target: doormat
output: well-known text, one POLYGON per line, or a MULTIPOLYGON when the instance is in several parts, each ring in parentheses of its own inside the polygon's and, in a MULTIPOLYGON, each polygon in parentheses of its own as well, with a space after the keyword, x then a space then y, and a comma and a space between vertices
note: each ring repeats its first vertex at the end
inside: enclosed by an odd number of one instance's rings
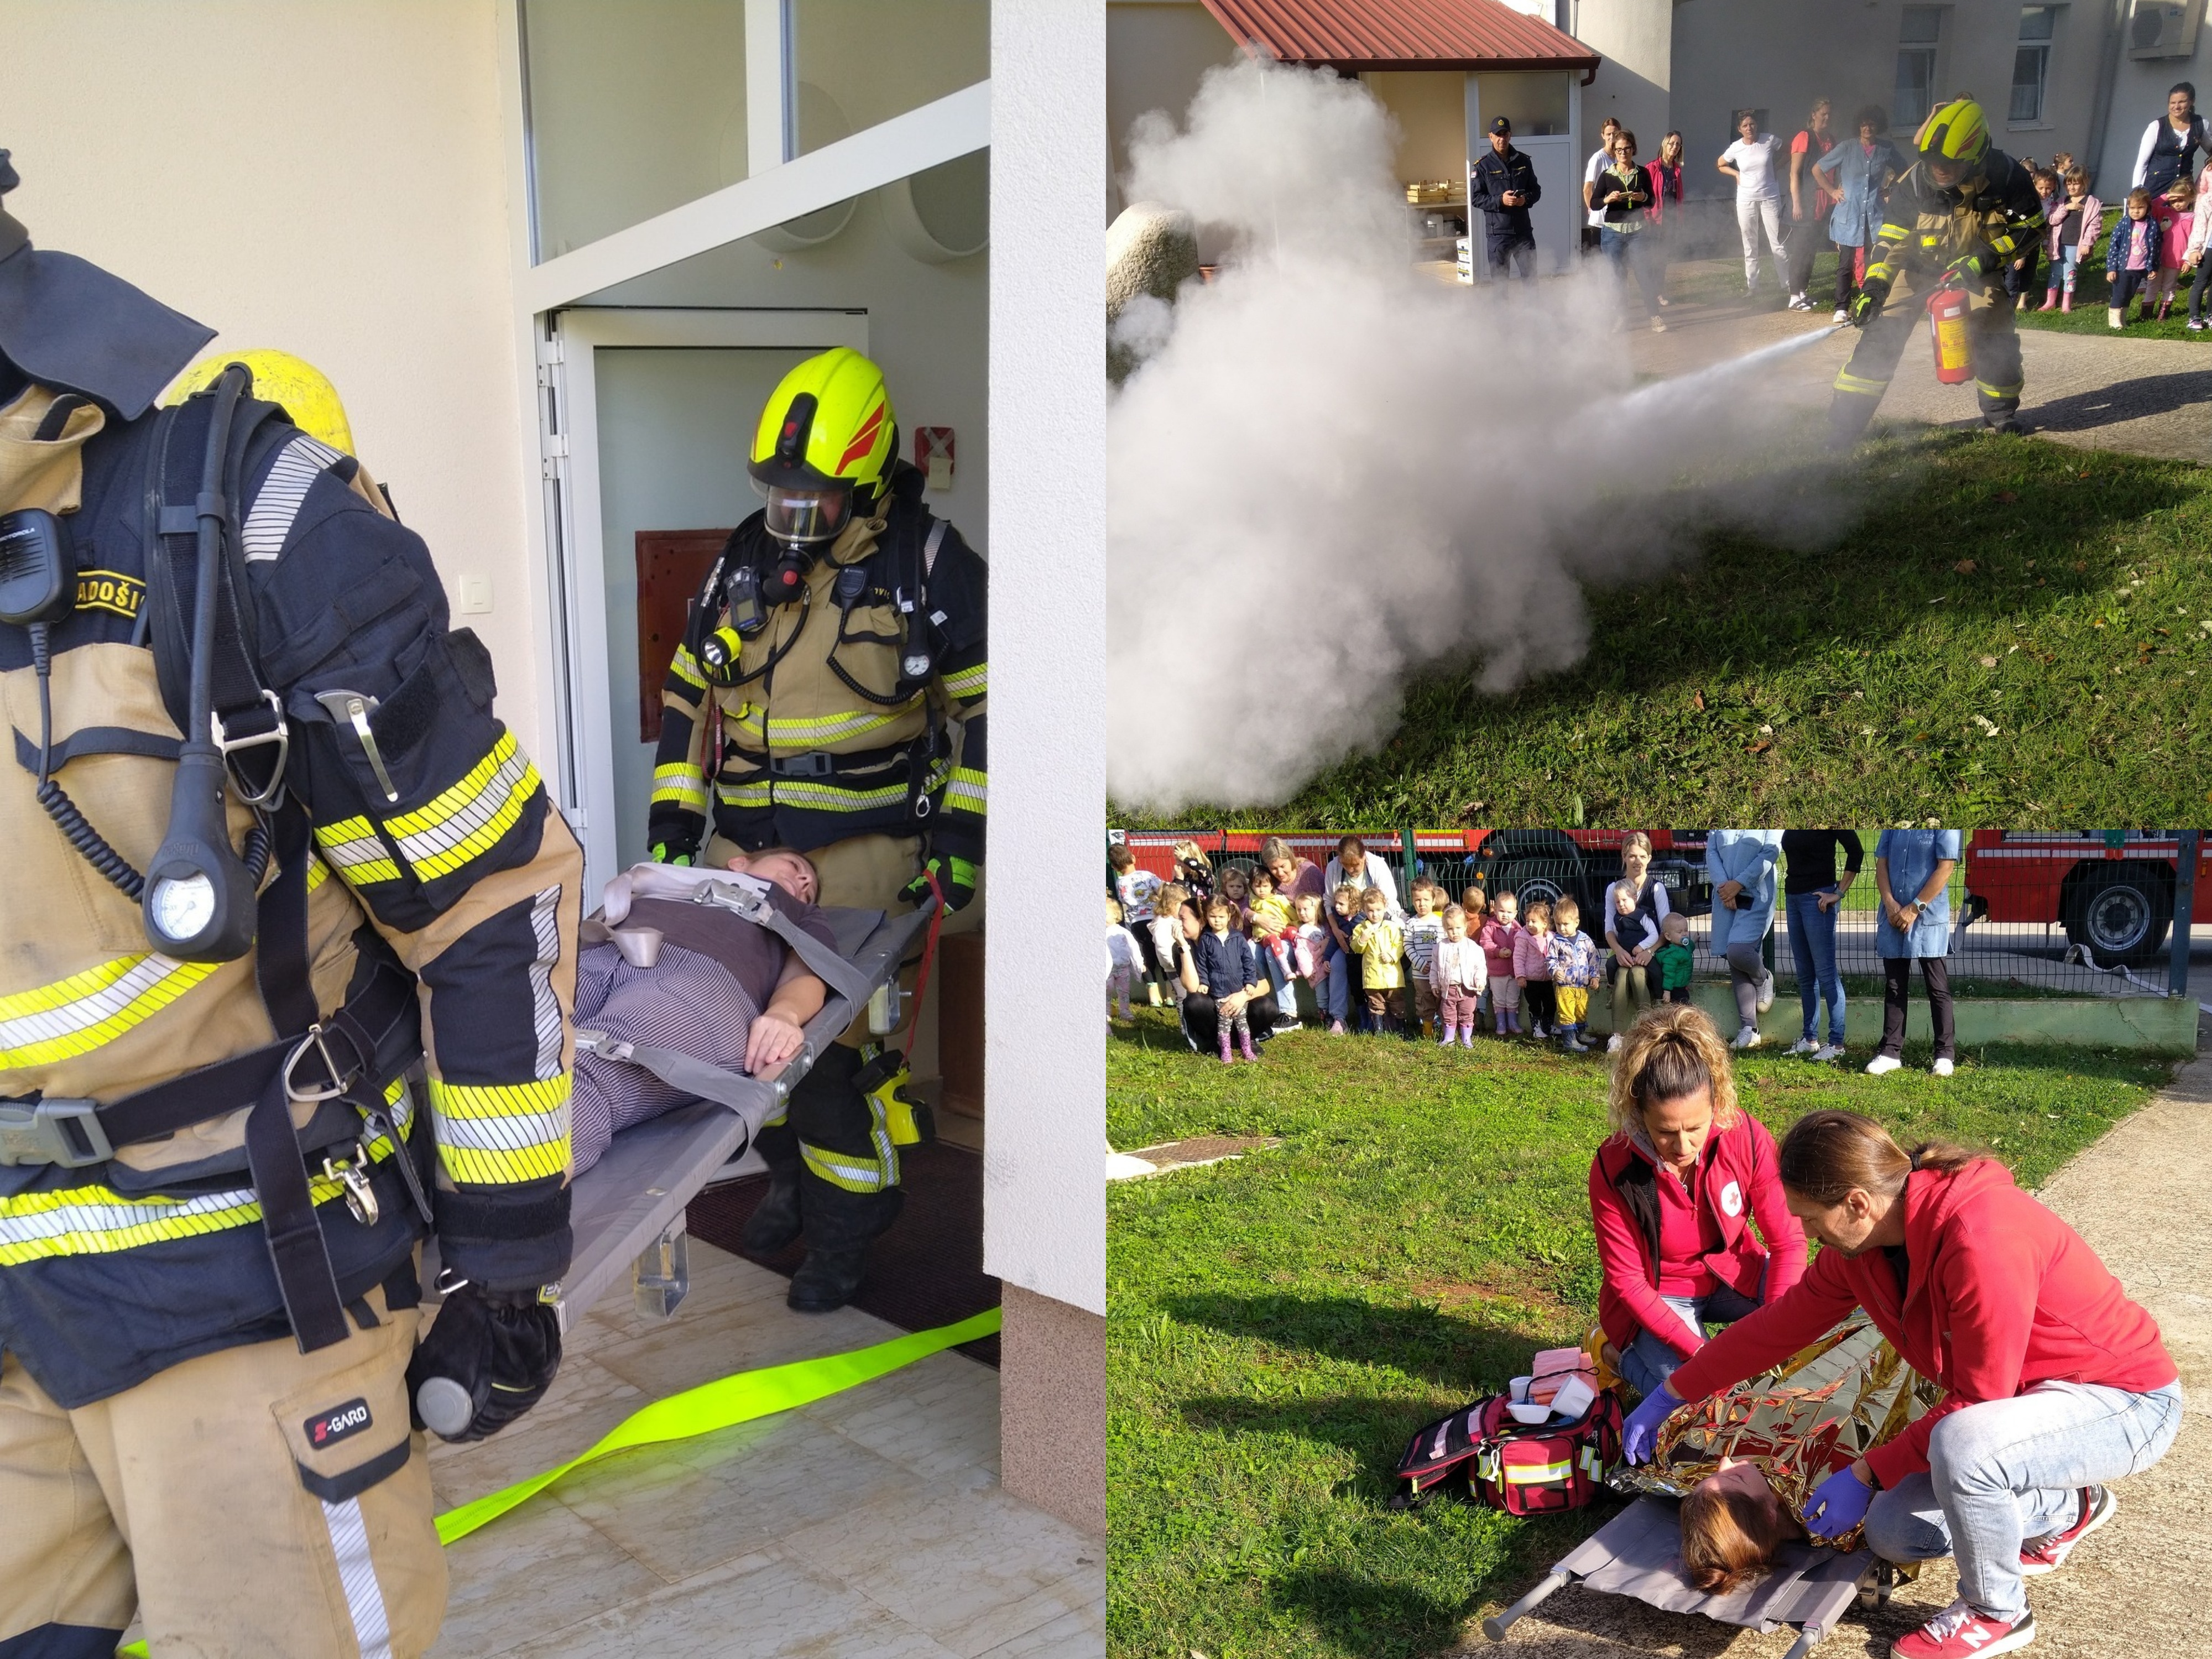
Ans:
MULTIPOLYGON (((901 1164, 906 1204, 896 1223, 869 1248, 866 1276, 853 1305, 906 1331, 922 1331, 952 1323, 1000 1305, 1000 1281, 982 1271, 982 1166, 980 1154, 941 1141, 901 1150, 901 1164)), ((771 1255, 753 1255, 741 1245, 742 1231, 768 1188, 764 1174, 708 1188, 692 1200, 687 1209, 687 1229, 700 1239, 789 1278, 804 1259, 804 1241, 771 1255)), ((995 1334, 959 1346, 957 1351, 997 1368, 1000 1338, 995 1334)))

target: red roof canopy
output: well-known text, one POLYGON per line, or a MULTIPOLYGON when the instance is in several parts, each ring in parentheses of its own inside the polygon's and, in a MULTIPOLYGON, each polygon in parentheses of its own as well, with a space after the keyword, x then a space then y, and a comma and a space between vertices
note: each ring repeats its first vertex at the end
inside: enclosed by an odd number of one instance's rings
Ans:
POLYGON ((1202 0, 1207 9, 1247 52, 1264 54, 1285 63, 1347 70, 1595 70, 1601 56, 1551 24, 1493 0, 1202 0))

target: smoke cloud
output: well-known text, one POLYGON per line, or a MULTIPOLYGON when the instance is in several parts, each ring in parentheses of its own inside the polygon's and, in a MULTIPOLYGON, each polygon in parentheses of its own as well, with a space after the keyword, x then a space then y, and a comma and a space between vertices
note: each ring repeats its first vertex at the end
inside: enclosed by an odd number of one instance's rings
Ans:
POLYGON ((1139 297, 1117 319, 1114 341, 1141 360, 1109 411, 1109 789, 1122 804, 1157 811, 1273 804, 1389 733, 1409 676, 1445 662, 1469 663, 1480 687, 1495 693, 1578 661, 1590 648, 1583 586, 1648 577, 1717 519, 1796 535, 1835 532, 1842 509, 1807 500, 1809 461, 1796 459, 1786 491, 1757 479, 1803 428, 1760 374, 1723 370, 1637 390, 1608 272, 1468 291, 1414 269, 1389 115, 1356 82, 1246 63, 1208 73, 1182 128, 1156 111, 1133 131, 1126 197, 1184 210, 1225 252, 1215 282, 1184 284, 1175 304, 1139 297), (1683 475, 1721 463, 1733 480, 1724 495, 1674 489, 1683 475))

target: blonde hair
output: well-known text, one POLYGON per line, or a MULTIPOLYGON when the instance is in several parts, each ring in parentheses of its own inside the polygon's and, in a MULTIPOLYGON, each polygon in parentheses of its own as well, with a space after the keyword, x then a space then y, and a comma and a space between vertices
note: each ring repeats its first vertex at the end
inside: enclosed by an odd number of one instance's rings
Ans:
POLYGON ((1614 1060, 1608 1091, 1607 1123, 1612 1132, 1632 1138, 1644 1127, 1644 1113, 1652 1106, 1710 1090, 1715 1131, 1734 1127, 1740 1115, 1729 1049, 1709 1016, 1690 1005, 1669 1004, 1652 1007, 1635 1020, 1614 1060))
POLYGON ((1578 902, 1571 895, 1562 895, 1553 905, 1553 914, 1558 926, 1564 929, 1570 928, 1581 919, 1578 902))
POLYGON ((1457 903, 1448 903, 1441 913, 1443 920, 1448 922, 1457 917, 1463 927, 1467 919, 1467 914, 1463 907, 1457 903))
POLYGON ((1629 833, 1623 840, 1620 850, 1623 854, 1632 850, 1640 850, 1649 858, 1654 850, 1650 836, 1645 832, 1637 831, 1629 833))
MULTIPOLYGON (((1539 924, 1548 929, 1552 924, 1553 911, 1550 903, 1540 898, 1530 902, 1526 908, 1523 922, 1532 932, 1539 924)), ((1505 897, 1510 896, 1501 894, 1501 902, 1505 897)))
POLYGON ((1118 925, 1125 921, 1124 910, 1120 902, 1109 896, 1106 900, 1107 911, 1109 922, 1118 925))
POLYGON ((1340 900, 1348 896, 1352 906, 1356 908, 1361 902, 1365 890, 1357 883, 1347 881, 1340 884, 1333 891, 1331 896, 1340 900))
POLYGON ((1322 908, 1322 901, 1319 895, 1309 892, 1299 896, 1292 901, 1294 913, 1303 920, 1307 915, 1310 908, 1314 916, 1318 919, 1322 908))
POLYGON ((1487 914, 1490 907, 1486 890, 1478 884, 1470 886, 1465 890, 1460 905, 1467 914, 1487 914))

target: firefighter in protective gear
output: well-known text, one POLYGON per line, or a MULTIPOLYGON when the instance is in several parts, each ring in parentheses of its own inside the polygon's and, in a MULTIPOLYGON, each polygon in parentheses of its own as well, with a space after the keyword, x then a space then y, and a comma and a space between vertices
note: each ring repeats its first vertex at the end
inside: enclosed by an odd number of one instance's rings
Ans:
POLYGON ((1972 99, 1960 98, 1938 107, 1922 125, 1916 140, 1918 159, 1895 184, 1850 319, 1863 332, 1853 356, 1837 378, 1831 410, 1832 440, 1845 447, 1861 436, 1884 394, 1923 307, 1893 304, 1899 281, 1911 277, 1913 297, 1923 299, 1948 278, 1964 283, 1969 295, 1968 342, 1980 411, 1991 431, 2016 434, 2023 376, 2013 299, 2004 291, 2003 271, 2045 224, 2040 198, 2025 167, 1991 146, 1983 112, 1972 99))
POLYGON ((434 1639, 447 1591, 422 1436, 410 1421, 422 1238, 436 1232, 448 1291, 434 1360, 491 1396, 469 1432, 488 1431, 537 1399, 558 1361, 557 1320, 541 1294, 568 1267, 569 1010, 581 854, 493 706, 489 659, 471 635, 450 631, 437 571, 348 456, 252 393, 243 368, 168 409, 154 401, 212 333, 85 261, 39 249, 0 212, 0 681, 22 762, 0 772, 0 1652, 109 1653, 137 1616, 156 1654, 420 1655, 434 1639), (248 945, 149 950, 173 782, 210 742, 222 746, 221 854, 244 866, 248 945), (42 559, 66 578, 42 589, 42 559))
MULTIPOLYGON (((985 566, 955 530, 923 507, 921 471, 898 459, 896 418, 879 368, 842 347, 805 361, 787 375, 762 412, 748 466, 765 506, 733 532, 699 592, 666 680, 647 841, 660 860, 724 862, 729 852, 787 845, 808 854, 821 872, 821 904, 902 911, 937 890, 951 930, 975 926, 987 798, 985 566)), ((844 1304, 859 1288, 866 1247, 898 1214, 899 1149, 925 1131, 899 1089, 905 1073, 895 1053, 878 1054, 858 1023, 793 1090, 786 1118, 771 1122, 757 1142, 773 1178, 744 1237, 749 1249, 770 1253, 804 1236, 808 1251, 789 1291, 793 1309, 820 1312, 844 1304)))

